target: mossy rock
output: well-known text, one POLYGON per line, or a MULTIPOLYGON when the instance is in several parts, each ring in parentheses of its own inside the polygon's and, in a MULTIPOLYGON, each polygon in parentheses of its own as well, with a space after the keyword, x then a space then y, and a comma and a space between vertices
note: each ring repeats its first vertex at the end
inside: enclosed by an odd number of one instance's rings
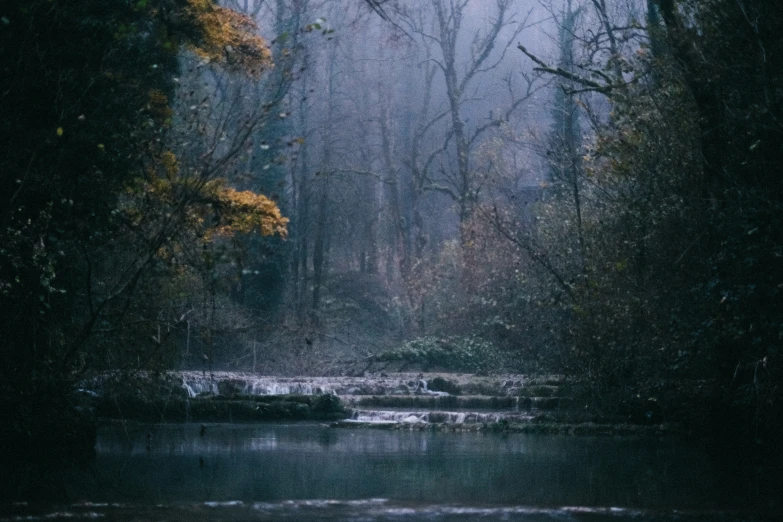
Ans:
POLYGON ((428 381, 427 385, 427 389, 431 391, 443 392, 448 393, 451 395, 460 395, 461 392, 459 384, 439 376, 428 381))
POLYGON ((223 396, 233 396, 240 395, 244 389, 244 384, 242 381, 234 380, 219 380, 217 384, 219 394, 223 396))
POLYGON ((461 394, 466 395, 502 396, 506 396, 506 390, 502 388, 502 383, 498 382, 470 382, 461 386, 461 394))
POLYGON ((96 413, 99 417, 147 422, 244 422, 286 420, 331 419, 345 418, 346 412, 338 397, 332 395, 310 396, 241 396, 229 397, 219 396, 189 399, 149 400, 134 396, 106 399, 100 401, 96 408, 96 413))
POLYGON ((541 410, 551 410, 558 409, 561 405, 561 399, 557 397, 532 397, 532 404, 533 408, 541 410))
POLYGON ((312 402, 312 409, 314 413, 323 414, 341 414, 346 413, 342 403, 338 397, 330 394, 315 396, 312 402))
POLYGON ((496 410, 515 409, 517 405, 517 398, 513 397, 488 396, 479 396, 475 397, 466 397, 459 402, 459 407, 466 409, 485 409, 496 410))
POLYGON ((485 375, 503 368, 506 362, 506 355, 489 341, 475 335, 471 336, 435 337, 431 336, 414 339, 405 343, 397 349, 390 350, 374 355, 373 360, 379 363, 401 363, 405 366, 410 365, 417 367, 426 372, 435 370, 468 372, 485 375))
POLYGON ((560 390, 558 386, 546 385, 534 385, 530 386, 524 387, 520 390, 520 396, 535 397, 552 397, 561 395, 560 390))

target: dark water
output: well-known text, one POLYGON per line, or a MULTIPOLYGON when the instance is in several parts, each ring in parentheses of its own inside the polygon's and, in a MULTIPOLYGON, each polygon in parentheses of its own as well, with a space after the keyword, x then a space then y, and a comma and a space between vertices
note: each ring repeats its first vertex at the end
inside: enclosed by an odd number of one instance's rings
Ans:
POLYGON ((475 520, 543 521, 548 520, 602 521, 607 520, 777 520, 759 513, 752 471, 736 465, 717 464, 701 447, 673 440, 452 433, 336 429, 314 424, 208 425, 202 434, 199 425, 175 425, 103 429, 99 434, 95 460, 83 465, 43 470, 8 470, 19 474, 4 491, 1 520, 97 518, 128 520, 353 520, 357 521, 416 520, 460 521, 475 520))

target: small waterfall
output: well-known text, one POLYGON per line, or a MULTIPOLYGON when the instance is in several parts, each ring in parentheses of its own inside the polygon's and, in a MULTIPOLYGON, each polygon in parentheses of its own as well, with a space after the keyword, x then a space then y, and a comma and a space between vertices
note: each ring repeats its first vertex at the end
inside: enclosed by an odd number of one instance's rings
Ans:
POLYGON ((183 378, 183 386, 187 392, 189 397, 192 398, 196 397, 200 394, 205 393, 218 394, 218 386, 217 382, 207 378, 200 378, 192 379, 183 378))
POLYGON ((365 423, 403 423, 412 424, 425 423, 429 422, 430 412, 410 412, 388 411, 371 411, 355 410, 352 415, 352 420, 365 423))
POLYGON ((334 394, 334 390, 329 385, 306 382, 290 382, 284 383, 274 379, 269 379, 259 378, 246 383, 242 390, 242 394, 253 395, 286 395, 290 394, 305 395, 311 395, 334 394))
MULTIPOLYGON (((492 381, 464 381, 459 383, 463 394, 453 396, 446 392, 429 390, 427 379, 421 374, 400 374, 360 377, 275 377, 233 372, 216 372, 210 375, 199 372, 181 372, 180 376, 183 387, 191 398, 204 394, 231 396, 251 395, 255 396, 286 395, 336 395, 343 399, 344 404, 355 406, 348 422, 378 424, 385 424, 478 426, 501 422, 525 422, 531 419, 536 408, 559 399, 538 397, 520 397, 520 390, 528 385, 521 376, 492 381)), ((539 385, 535 388, 545 391, 552 387, 539 385)))
POLYGON ((435 411, 395 411, 373 410, 353 410, 350 420, 357 423, 382 424, 400 423, 405 424, 419 424, 423 423, 438 424, 448 424, 461 425, 494 423, 503 421, 514 422, 523 422, 530 419, 529 415, 512 412, 457 412, 435 411))
POLYGON ((210 374, 199 372, 181 372, 182 384, 189 397, 193 398, 203 393, 218 395, 286 395, 290 394, 305 395, 314 395, 331 394, 341 396, 355 395, 370 396, 400 396, 419 395, 437 397, 450 395, 445 392, 429 390, 427 381, 420 377, 412 377, 403 374, 391 377, 261 377, 250 374, 227 372, 217 372, 210 374))

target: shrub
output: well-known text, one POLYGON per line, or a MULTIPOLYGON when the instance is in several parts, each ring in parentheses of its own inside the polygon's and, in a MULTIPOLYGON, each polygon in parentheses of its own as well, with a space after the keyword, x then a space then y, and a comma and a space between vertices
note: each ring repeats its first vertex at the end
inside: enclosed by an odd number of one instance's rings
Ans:
POLYGON ((428 382, 428 389, 432 391, 437 391, 444 392, 448 393, 452 395, 459 395, 461 391, 459 385, 452 381, 445 379, 441 377, 436 377, 428 382))
POLYGON ((439 338, 435 337, 424 337, 407 342, 397 349, 384 352, 375 356, 375 360, 381 362, 402 362, 406 364, 417 365, 423 370, 439 369, 447 371, 461 371, 473 373, 481 373, 498 371, 505 366, 505 357, 493 344, 476 336, 439 338))

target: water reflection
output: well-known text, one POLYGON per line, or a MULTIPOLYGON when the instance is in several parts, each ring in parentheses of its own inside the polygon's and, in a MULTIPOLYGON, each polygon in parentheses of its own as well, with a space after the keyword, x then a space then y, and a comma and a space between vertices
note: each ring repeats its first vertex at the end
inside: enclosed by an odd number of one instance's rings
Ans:
POLYGON ((75 498, 168 502, 181 501, 232 500, 256 501, 325 498, 338 499, 386 498, 433 502, 474 502, 500 504, 617 506, 655 508, 699 508, 730 507, 742 504, 742 485, 736 477, 720 477, 702 452, 673 441, 514 435, 454 434, 368 430, 338 430, 319 425, 208 425, 201 436, 199 425, 156 426, 130 431, 114 428, 100 434, 94 471, 100 481, 79 473, 72 477, 71 489, 75 498))
MULTIPOLYGON (((404 518, 405 510, 433 509, 431 520, 472 520, 465 508, 497 510, 488 519, 529 520, 602 520, 635 511, 714 510, 748 509, 754 503, 746 475, 721 473, 701 449, 671 440, 626 439, 547 436, 334 429, 319 424, 301 425, 266 424, 262 425, 169 425, 106 428, 100 431, 95 460, 89 466, 60 469, 47 474, 48 480, 58 483, 62 495, 56 501, 129 504, 137 511, 161 504, 169 509, 205 509, 205 502, 239 502, 230 509, 241 509, 263 520, 274 509, 319 510, 311 504, 289 504, 329 498, 332 512, 349 510, 362 520, 385 520, 393 515, 404 518), (364 502, 368 499, 389 499, 375 515, 346 501, 364 502), (563 511, 562 505, 599 509, 589 512, 563 511), (537 506, 535 517, 518 506, 537 506), (606 512, 613 505, 632 511, 606 512)), ((346 514, 324 520, 352 519, 346 514)), ((161 517, 175 519, 180 515, 172 514, 161 517)), ((214 504, 224 510, 230 506, 214 504)))

